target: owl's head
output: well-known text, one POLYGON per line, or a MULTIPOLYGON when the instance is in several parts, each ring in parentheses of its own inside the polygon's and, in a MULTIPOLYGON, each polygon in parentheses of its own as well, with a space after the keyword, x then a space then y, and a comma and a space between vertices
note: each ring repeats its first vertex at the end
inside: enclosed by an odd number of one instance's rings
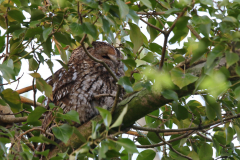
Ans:
POLYGON ((121 76, 124 74, 123 68, 123 64, 121 60, 122 58, 122 56, 119 50, 109 44, 108 43, 95 41, 95 42, 92 43, 93 49, 91 53, 92 55, 98 59, 104 61, 114 72, 115 70, 116 75, 121 76))
MULTIPOLYGON (((88 52, 93 56, 98 59, 105 62, 109 67, 116 75, 118 77, 120 77, 124 75, 124 69, 123 71, 124 66, 121 60, 122 58, 120 51, 111 45, 107 43, 103 42, 96 41, 92 43, 92 46, 87 48, 88 52)), ((76 65, 83 62, 83 61, 89 63, 89 64, 93 62, 93 61, 85 52, 81 46, 73 51, 71 56, 68 62, 68 65, 72 64, 76 64, 76 65)))

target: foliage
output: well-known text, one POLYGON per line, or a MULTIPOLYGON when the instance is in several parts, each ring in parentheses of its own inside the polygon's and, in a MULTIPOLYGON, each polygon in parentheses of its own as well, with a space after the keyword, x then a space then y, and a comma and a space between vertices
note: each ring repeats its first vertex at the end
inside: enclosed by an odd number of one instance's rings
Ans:
MULTIPOLYGON (((239 30, 240 12, 240 0, 234 0, 230 2, 226 0, 219 1, 205 0, 119 0, 115 1, 81 0, 0 0, 0 24, 1 28, 0 45, 1 58, 0 71, 3 78, 9 83, 18 80, 18 75, 23 65, 22 60, 28 60, 29 73, 33 78, 37 89, 50 98, 52 97, 52 87, 45 82, 38 70, 45 63, 53 73, 54 56, 60 55, 62 60, 57 60, 66 70, 69 54, 82 43, 91 46, 91 42, 98 40, 105 41, 119 48, 124 55, 125 76, 120 78, 118 82, 126 91, 126 104, 117 108, 118 118, 102 108, 98 108, 102 119, 91 123, 91 134, 87 135, 72 125, 79 122, 78 114, 74 111, 63 114, 59 107, 49 104, 58 125, 53 127, 51 132, 41 129, 42 122, 40 119, 47 110, 35 102, 31 106, 23 102, 18 92, 8 89, 3 90, 0 95, 0 106, 9 105, 16 118, 28 117, 24 120, 10 125, 0 124, 0 158, 5 159, 38 159, 42 157, 54 159, 86 159, 87 157, 97 159, 109 159, 119 157, 123 159, 130 159, 134 153, 138 159, 153 159, 158 151, 161 155, 161 160, 186 159, 212 159, 212 157, 231 159, 240 159, 240 151, 236 145, 240 138, 240 93, 239 78, 240 74, 239 59, 240 52, 239 47, 240 34, 239 30), (50 148, 41 149, 43 144, 61 148, 59 141, 71 146, 57 154, 50 148), (125 121, 129 119, 136 121, 145 115, 146 126, 138 127, 130 121, 127 127, 125 121), (157 103, 151 104, 153 95, 160 95, 159 101, 164 99, 166 103, 156 107, 157 103), (127 104, 134 103, 133 97, 137 97, 141 100, 142 107, 127 104), (83 143, 77 145, 71 138, 74 133, 83 143), (142 92, 147 90, 149 94, 139 98, 142 92), (194 95, 201 95, 195 100, 188 100, 194 95), (133 134, 133 138, 129 138, 125 134, 133 134), (128 127, 134 128, 127 132, 128 127), (146 148, 140 151, 136 148, 146 148), (129 115, 132 110, 137 111, 129 115), (62 124, 63 120, 68 123, 62 124), (180 47, 176 47, 179 43, 180 47)), ((38 102, 42 103, 44 97, 38 97, 38 102)), ((30 79, 28 85, 33 85, 30 79)), ((1 111, 1 121, 4 116, 1 111)))

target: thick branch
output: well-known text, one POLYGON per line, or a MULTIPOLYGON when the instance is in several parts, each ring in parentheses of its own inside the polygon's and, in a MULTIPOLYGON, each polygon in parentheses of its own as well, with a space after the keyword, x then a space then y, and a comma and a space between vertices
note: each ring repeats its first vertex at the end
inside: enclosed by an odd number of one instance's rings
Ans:
MULTIPOLYGON (((28 104, 34 106, 34 101, 25 97, 21 96, 20 96, 22 104, 23 103, 28 104)), ((36 101, 36 106, 43 106, 44 107, 41 103, 37 102, 36 101)))

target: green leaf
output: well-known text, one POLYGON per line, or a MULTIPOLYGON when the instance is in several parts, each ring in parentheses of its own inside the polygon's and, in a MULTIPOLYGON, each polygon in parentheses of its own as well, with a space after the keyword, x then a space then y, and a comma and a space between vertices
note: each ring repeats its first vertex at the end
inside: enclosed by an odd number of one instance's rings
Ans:
POLYGON ((128 25, 129 23, 130 28, 129 33, 130 31, 130 38, 132 42, 134 45, 133 52, 136 53, 137 53, 139 49, 142 45, 143 43, 143 39, 142 34, 138 26, 135 24, 129 22, 128 25))
POLYGON ((39 9, 32 9, 31 14, 31 21, 35 21, 43 18, 44 16, 45 18, 45 14, 39 9))
POLYGON ((75 23, 71 23, 69 27, 70 27, 71 31, 73 34, 74 35, 80 35, 84 32, 83 27, 84 26, 80 24, 73 22, 75 23))
POLYGON ((213 6, 213 1, 211 0, 200 0, 200 4, 201 3, 205 5, 208 5, 213 6))
POLYGON ((160 44, 154 43, 150 43, 149 48, 152 52, 158 52, 156 53, 161 54, 162 50, 162 46, 158 45, 160 44))
POLYGON ((129 9, 129 14, 126 16, 131 19, 137 24, 138 24, 139 20, 139 18, 136 12, 131 9, 129 9))
POLYGON ((193 158, 191 159, 196 160, 200 160, 198 154, 196 152, 192 151, 186 156, 193 158))
POLYGON ((51 57, 52 47, 51 38, 49 38, 46 40, 47 41, 43 43, 42 46, 44 50, 44 53, 50 58, 51 57))
POLYGON ((55 35, 54 36, 58 42, 62 43, 66 45, 70 45, 71 43, 71 39, 69 35, 69 34, 57 32, 53 34, 55 35))
POLYGON ((61 140, 62 141, 66 144, 71 136, 73 132, 73 127, 71 127, 71 126, 67 124, 64 124, 59 127, 53 127, 52 129, 53 133, 57 139, 61 140))
POLYGON ((53 65, 54 65, 52 61, 50 59, 46 61, 47 64, 52 74, 54 74, 53 71, 53 65))
POLYGON ((114 142, 117 143, 119 145, 124 147, 128 152, 128 153, 132 154, 130 153, 138 153, 138 151, 134 143, 134 142, 127 138, 124 138, 120 139, 117 141, 114 142))
POLYGON ((36 85, 37 89, 41 90, 40 91, 45 93, 45 95, 51 99, 52 99, 52 88, 48 83, 47 85, 46 81, 41 78, 37 78, 36 81, 36 85))
POLYGON ((50 35, 52 31, 52 27, 50 27, 43 30, 43 40, 46 41, 47 40, 49 35, 50 35))
POLYGON ((18 111, 21 107, 21 100, 19 94, 15 91, 14 91, 11 89, 7 89, 3 90, 0 94, 1 96, 5 101, 6 102, 10 105, 10 107, 17 110, 18 111))
POLYGON ((200 148, 199 155, 199 159, 203 160, 206 159, 207 160, 208 159, 212 159, 212 156, 213 152, 212 148, 208 143, 204 143, 200 148))
POLYGON ((14 69, 12 69, 4 64, 0 64, 0 71, 2 72, 2 76, 6 81, 10 82, 10 78, 11 79, 15 80, 15 74, 13 70, 14 69))
POLYGON ((188 118, 188 110, 184 107, 175 102, 174 101, 172 108, 173 110, 176 114, 177 119, 179 120, 183 120, 187 118, 188 118))
POLYGON ((226 22, 230 22, 234 23, 238 22, 236 18, 231 16, 227 16, 223 18, 222 21, 226 22))
POLYGON ((108 34, 110 31, 110 25, 108 21, 109 20, 107 20, 103 18, 102 19, 103 25, 103 29, 106 34, 108 34))
POLYGON ((44 143, 45 142, 42 138, 38 136, 36 136, 29 138, 29 141, 33 142, 44 143))
POLYGON ((125 18, 128 13, 129 13, 129 9, 128 5, 127 5, 121 0, 116 0, 116 1, 118 5, 121 17, 121 19, 125 18))
POLYGON ((175 68, 171 70, 171 78, 174 84, 178 86, 181 89, 185 86, 194 82, 199 78, 193 75, 188 73, 183 73, 185 72, 181 69, 179 68, 175 68))
POLYGON ((34 152, 37 154, 39 154, 44 156, 47 157, 49 152, 49 149, 46 150, 42 152, 36 151, 34 152))
MULTIPOLYGON (((158 37, 160 32, 153 28, 149 26, 147 26, 147 30, 150 35, 150 39, 151 41, 149 42, 152 42, 158 37)), ((156 21, 154 18, 149 18, 148 21, 150 23, 153 25, 156 25, 157 22, 156 21)))
POLYGON ((144 5, 151 9, 152 7, 152 5, 150 1, 148 0, 140 0, 144 5))
POLYGON ((35 72, 33 73, 28 74, 35 78, 40 78, 42 76, 38 73, 35 72))
POLYGON ((68 66, 60 60, 55 60, 58 61, 62 66, 63 67, 67 70, 68 70, 68 66))
POLYGON ((199 28, 200 32, 206 37, 210 37, 209 36, 211 29, 211 23, 207 23, 209 24, 200 24, 198 28, 199 28))
POLYGON ((22 12, 18 10, 11 10, 6 13, 12 18, 16 20, 21 23, 21 21, 22 23, 24 19, 26 19, 22 12))
POLYGON ((109 111, 99 107, 96 107, 100 113, 101 117, 102 115, 103 121, 104 123, 107 128, 108 131, 108 128, 110 125, 112 121, 112 116, 110 112, 109 111))
POLYGON ((4 137, 0 137, 0 142, 6 144, 6 143, 10 143, 11 142, 10 139, 4 137))
POLYGON ((221 153, 220 152, 220 146, 218 141, 214 138, 213 139, 213 145, 216 150, 217 154, 221 153))
POLYGON ((76 127, 73 127, 73 131, 75 135, 76 134, 79 139, 83 142, 85 143, 86 141, 85 137, 82 135, 76 127))
POLYGON ((42 28, 41 27, 38 27, 34 28, 30 28, 26 31, 25 38, 30 38, 34 37, 38 34, 42 34, 42 28))
POLYGON ((169 99, 178 100, 178 96, 176 92, 172 90, 164 90, 164 92, 163 90, 161 94, 165 97, 163 98, 169 99))
POLYGON ((183 145, 187 142, 188 138, 183 138, 180 140, 179 147, 183 147, 183 145))
POLYGON ((34 111, 32 111, 29 115, 27 119, 27 122, 30 124, 36 123, 42 115, 45 111, 46 113, 46 109, 43 107, 39 106, 35 108, 34 111))
MULTIPOLYGON (((14 39, 19 38, 20 35, 26 31, 26 29, 17 29, 19 30, 15 30, 13 33, 13 37, 14 39)), ((1 48, 1 47, 0 46, 0 48, 1 48)))
POLYGON ((240 129, 238 125, 234 125, 234 128, 237 134, 237 138, 239 142, 240 140, 240 129))
POLYGON ((37 102, 42 103, 45 99, 46 97, 43 95, 42 95, 38 97, 37 102))
POLYGON ((135 60, 130 58, 123 60, 121 60, 125 65, 133 67, 137 67, 135 66, 137 65, 135 60))
POLYGON ((99 150, 99 159, 105 159, 106 157, 106 155, 105 155, 108 150, 108 145, 106 141, 102 141, 101 144, 101 146, 99 150))
POLYGON ((145 62, 153 63, 155 59, 155 58, 152 52, 148 52, 146 56, 141 59, 142 60, 147 61, 145 62))
MULTIPOLYGON (((209 117, 208 118, 212 120, 211 118, 213 118, 213 115, 213 114, 216 113, 215 115, 218 115, 216 116, 220 119, 218 120, 222 120, 221 108, 218 102, 216 102, 216 100, 211 96, 202 96, 205 98, 207 110, 207 116, 211 116, 209 117), (209 113, 211 112, 215 112, 213 113, 209 113), (208 115, 209 114, 211 115, 208 115)), ((215 117, 214 115, 214 119, 215 117)))
POLYGON ((225 130, 226 136, 226 144, 230 144, 233 139, 234 132, 232 128, 231 127, 227 127, 225 130))
POLYGON ((124 117, 127 112, 128 108, 128 105, 126 105, 117 119, 114 123, 110 128, 112 128, 117 127, 121 125, 124 117))
POLYGON ((189 42, 188 47, 188 54, 193 55, 192 59, 191 60, 191 64, 196 61, 204 55, 204 53, 206 53, 208 45, 207 44, 207 40, 203 38, 198 42, 196 42, 190 38, 187 39, 189 40, 188 44, 189 42))
POLYGON ((75 110, 72 110, 68 112, 67 113, 62 115, 63 118, 67 120, 71 120, 76 122, 79 123, 80 123, 78 111, 77 113, 75 110))
POLYGON ((228 68, 235 63, 239 61, 239 55, 236 53, 230 52, 226 52, 225 56, 226 54, 227 68, 228 68))
POLYGON ((96 29, 95 25, 92 24, 88 22, 81 24, 84 25, 84 29, 86 33, 91 35, 94 39, 97 39, 98 35, 97 29, 96 29))
POLYGON ((129 79, 129 77, 123 76, 125 77, 121 77, 118 82, 118 85, 119 83, 122 87, 123 85, 123 87, 126 91, 126 92, 130 93, 133 92, 132 84, 131 83, 129 79))
POLYGON ((29 71, 33 71, 38 69, 39 65, 34 58, 30 58, 29 61, 29 71))
POLYGON ((147 149, 149 150, 145 150, 141 152, 140 152, 137 158, 137 160, 153 160, 156 155, 156 152, 152 150, 147 149))
POLYGON ((214 120, 216 116, 215 110, 214 110, 213 106, 207 104, 206 107, 206 114, 209 120, 214 120))
POLYGON ((5 47, 5 36, 0 36, 0 52, 3 52, 5 47))

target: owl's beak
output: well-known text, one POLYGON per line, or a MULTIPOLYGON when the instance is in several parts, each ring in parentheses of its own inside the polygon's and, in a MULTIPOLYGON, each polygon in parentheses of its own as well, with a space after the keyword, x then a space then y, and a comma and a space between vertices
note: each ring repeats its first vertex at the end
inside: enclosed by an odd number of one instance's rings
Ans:
POLYGON ((115 58, 117 57, 111 54, 108 54, 108 56, 114 63, 118 63, 118 60, 115 58))

